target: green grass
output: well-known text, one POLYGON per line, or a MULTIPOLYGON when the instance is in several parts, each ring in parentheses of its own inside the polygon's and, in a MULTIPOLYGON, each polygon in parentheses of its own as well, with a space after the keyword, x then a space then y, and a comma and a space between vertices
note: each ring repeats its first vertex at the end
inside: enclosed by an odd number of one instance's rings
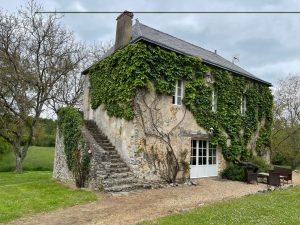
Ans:
MULTIPOLYGON (((45 147, 31 146, 25 159, 24 158, 23 166, 23 170, 26 171, 49 171, 53 170, 54 152, 54 147, 45 147)), ((14 171, 15 167, 15 158, 13 153, 9 152, 1 157, 0 160, 0 172, 5 172, 14 171)))
POLYGON ((185 213, 172 215, 151 221, 147 221, 141 224, 147 225, 145 224, 167 225, 165 224, 179 225, 218 224, 286 224, 293 225, 300 224, 300 187, 296 187, 290 189, 271 192, 269 193, 259 194, 243 197, 238 199, 230 200, 195 209, 185 213))
POLYGON ((59 208, 66 207, 82 203, 89 202, 96 200, 97 198, 94 193, 76 189, 71 189, 61 185, 51 179, 52 173, 43 171, 39 172, 33 171, 31 172, 25 172, 21 174, 9 173, 0 173, 0 223, 9 221, 20 217, 26 215, 41 212, 45 212, 59 208))
MULTIPOLYGON (((291 166, 289 165, 274 165, 274 166, 286 168, 291 169, 291 166)), ((300 170, 300 166, 299 164, 296 168, 296 170, 300 170)))

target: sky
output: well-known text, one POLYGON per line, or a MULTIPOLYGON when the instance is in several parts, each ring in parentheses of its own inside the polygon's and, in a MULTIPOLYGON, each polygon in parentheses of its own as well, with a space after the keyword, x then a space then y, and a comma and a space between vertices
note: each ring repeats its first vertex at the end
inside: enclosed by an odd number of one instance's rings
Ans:
MULTIPOLYGON (((234 56, 238 55, 240 60, 236 64, 260 78, 270 82, 274 85, 281 79, 291 74, 300 74, 300 14, 185 14, 135 14, 134 19, 138 18, 140 22, 211 51, 217 50, 218 54, 231 61, 234 56)), ((193 0, 80 0, 37 0, 43 4, 45 11, 121 11, 125 10, 134 11, 300 11, 300 0, 193 0)), ((66 14, 62 19, 62 23, 69 29, 73 31, 77 38, 88 43, 114 41, 117 14, 66 14)), ((26 1, 23 0, 0 0, 0 8, 12 13, 26 1)))

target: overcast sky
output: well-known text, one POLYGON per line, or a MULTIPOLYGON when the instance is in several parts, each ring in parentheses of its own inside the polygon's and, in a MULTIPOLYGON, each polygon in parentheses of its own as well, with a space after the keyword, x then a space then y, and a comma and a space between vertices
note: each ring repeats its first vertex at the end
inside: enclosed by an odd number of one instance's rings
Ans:
MULTIPOLYGON (((165 32, 212 51, 217 50, 219 54, 229 60, 235 55, 239 55, 240 61, 238 65, 262 79, 275 84, 279 78, 283 78, 289 74, 300 74, 300 14, 265 14, 261 15, 217 14, 210 15, 188 14, 136 14, 134 18, 147 25, 165 32)), ((205 0, 92 0, 51 0, 40 0, 44 5, 45 10, 54 11, 121 11, 125 10, 134 11, 249 11, 300 11, 300 0, 294 0, 205 0)), ((78 39, 89 42, 114 40, 117 14, 67 14, 62 20, 66 27, 73 30, 78 39)), ((0 0, 0 7, 11 12, 23 4, 25 0, 0 0)))

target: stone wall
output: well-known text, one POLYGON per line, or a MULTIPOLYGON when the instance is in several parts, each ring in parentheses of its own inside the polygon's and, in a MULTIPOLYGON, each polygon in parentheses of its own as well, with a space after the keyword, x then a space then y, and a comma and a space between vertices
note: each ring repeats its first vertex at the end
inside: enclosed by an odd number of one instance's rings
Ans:
MULTIPOLYGON (((102 147, 98 144, 89 132, 83 126, 82 131, 82 136, 86 143, 88 148, 91 152, 91 159, 90 164, 89 179, 85 184, 94 190, 103 190, 103 182, 108 176, 108 170, 110 166, 107 162, 106 157, 109 157, 105 152, 102 147)), ((63 136, 59 135, 59 131, 57 131, 56 140, 55 152, 53 174, 53 178, 63 182, 75 184, 75 180, 73 174, 68 168, 67 164, 66 157, 64 150, 63 136)))
MULTIPOLYGON (((145 135, 145 132, 142 121, 150 121, 150 116, 146 109, 146 106, 142 104, 141 97, 141 93, 137 94, 135 101, 135 105, 140 104, 140 110, 135 106, 135 117, 132 122, 121 119, 109 117, 102 105, 95 110, 92 110, 89 105, 88 93, 89 83, 87 76, 86 76, 84 118, 95 121, 100 129, 105 133, 111 142, 116 148, 123 159, 139 179, 150 180, 160 180, 159 168, 153 157, 153 149, 158 157, 163 157, 167 146, 164 142, 156 138, 145 135)), ((172 131, 170 135, 172 144, 175 153, 179 161, 185 161, 189 166, 190 157, 191 139, 209 139, 207 131, 198 125, 193 116, 184 106, 180 106, 172 105, 172 96, 157 96, 152 92, 143 96, 148 104, 152 104, 153 98, 158 98, 156 107, 158 110, 157 117, 160 129, 165 133, 172 131)), ((218 171, 225 169, 225 162, 221 153, 221 149, 218 148, 218 171)), ((182 165, 181 170, 179 174, 180 178, 189 177, 189 171, 185 171, 182 165)), ((147 129, 151 129, 150 125, 146 123, 147 129)))
POLYGON ((108 157, 108 155, 106 155, 104 150, 95 140, 87 129, 83 128, 82 131, 83 137, 86 142, 91 153, 90 169, 89 173, 88 186, 94 190, 102 190, 104 185, 103 182, 108 176, 108 172, 107 172, 110 167, 110 166, 107 162, 106 157, 108 157))
POLYGON ((53 171, 53 178, 57 179, 64 182, 74 182, 74 179, 72 173, 69 171, 66 160, 66 156, 64 150, 64 145, 63 136, 58 133, 60 133, 58 129, 57 128, 56 136, 55 153, 53 171))

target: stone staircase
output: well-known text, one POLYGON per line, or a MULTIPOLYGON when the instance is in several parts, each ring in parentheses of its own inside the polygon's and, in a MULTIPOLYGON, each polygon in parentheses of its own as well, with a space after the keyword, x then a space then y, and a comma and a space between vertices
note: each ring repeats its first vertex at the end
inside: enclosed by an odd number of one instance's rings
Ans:
MULTIPOLYGON (((149 185, 145 184, 141 184, 131 171, 127 164, 123 161, 118 152, 112 144, 107 137, 98 127, 95 122, 90 120, 85 120, 85 127, 90 133, 97 143, 105 152, 106 157, 101 157, 101 159, 96 159, 97 162, 107 165, 105 168, 107 176, 102 180, 103 187, 105 191, 109 192, 113 192, 130 191, 142 188, 149 188, 149 185)), ((94 154, 94 157, 97 157, 97 154, 94 154)))

